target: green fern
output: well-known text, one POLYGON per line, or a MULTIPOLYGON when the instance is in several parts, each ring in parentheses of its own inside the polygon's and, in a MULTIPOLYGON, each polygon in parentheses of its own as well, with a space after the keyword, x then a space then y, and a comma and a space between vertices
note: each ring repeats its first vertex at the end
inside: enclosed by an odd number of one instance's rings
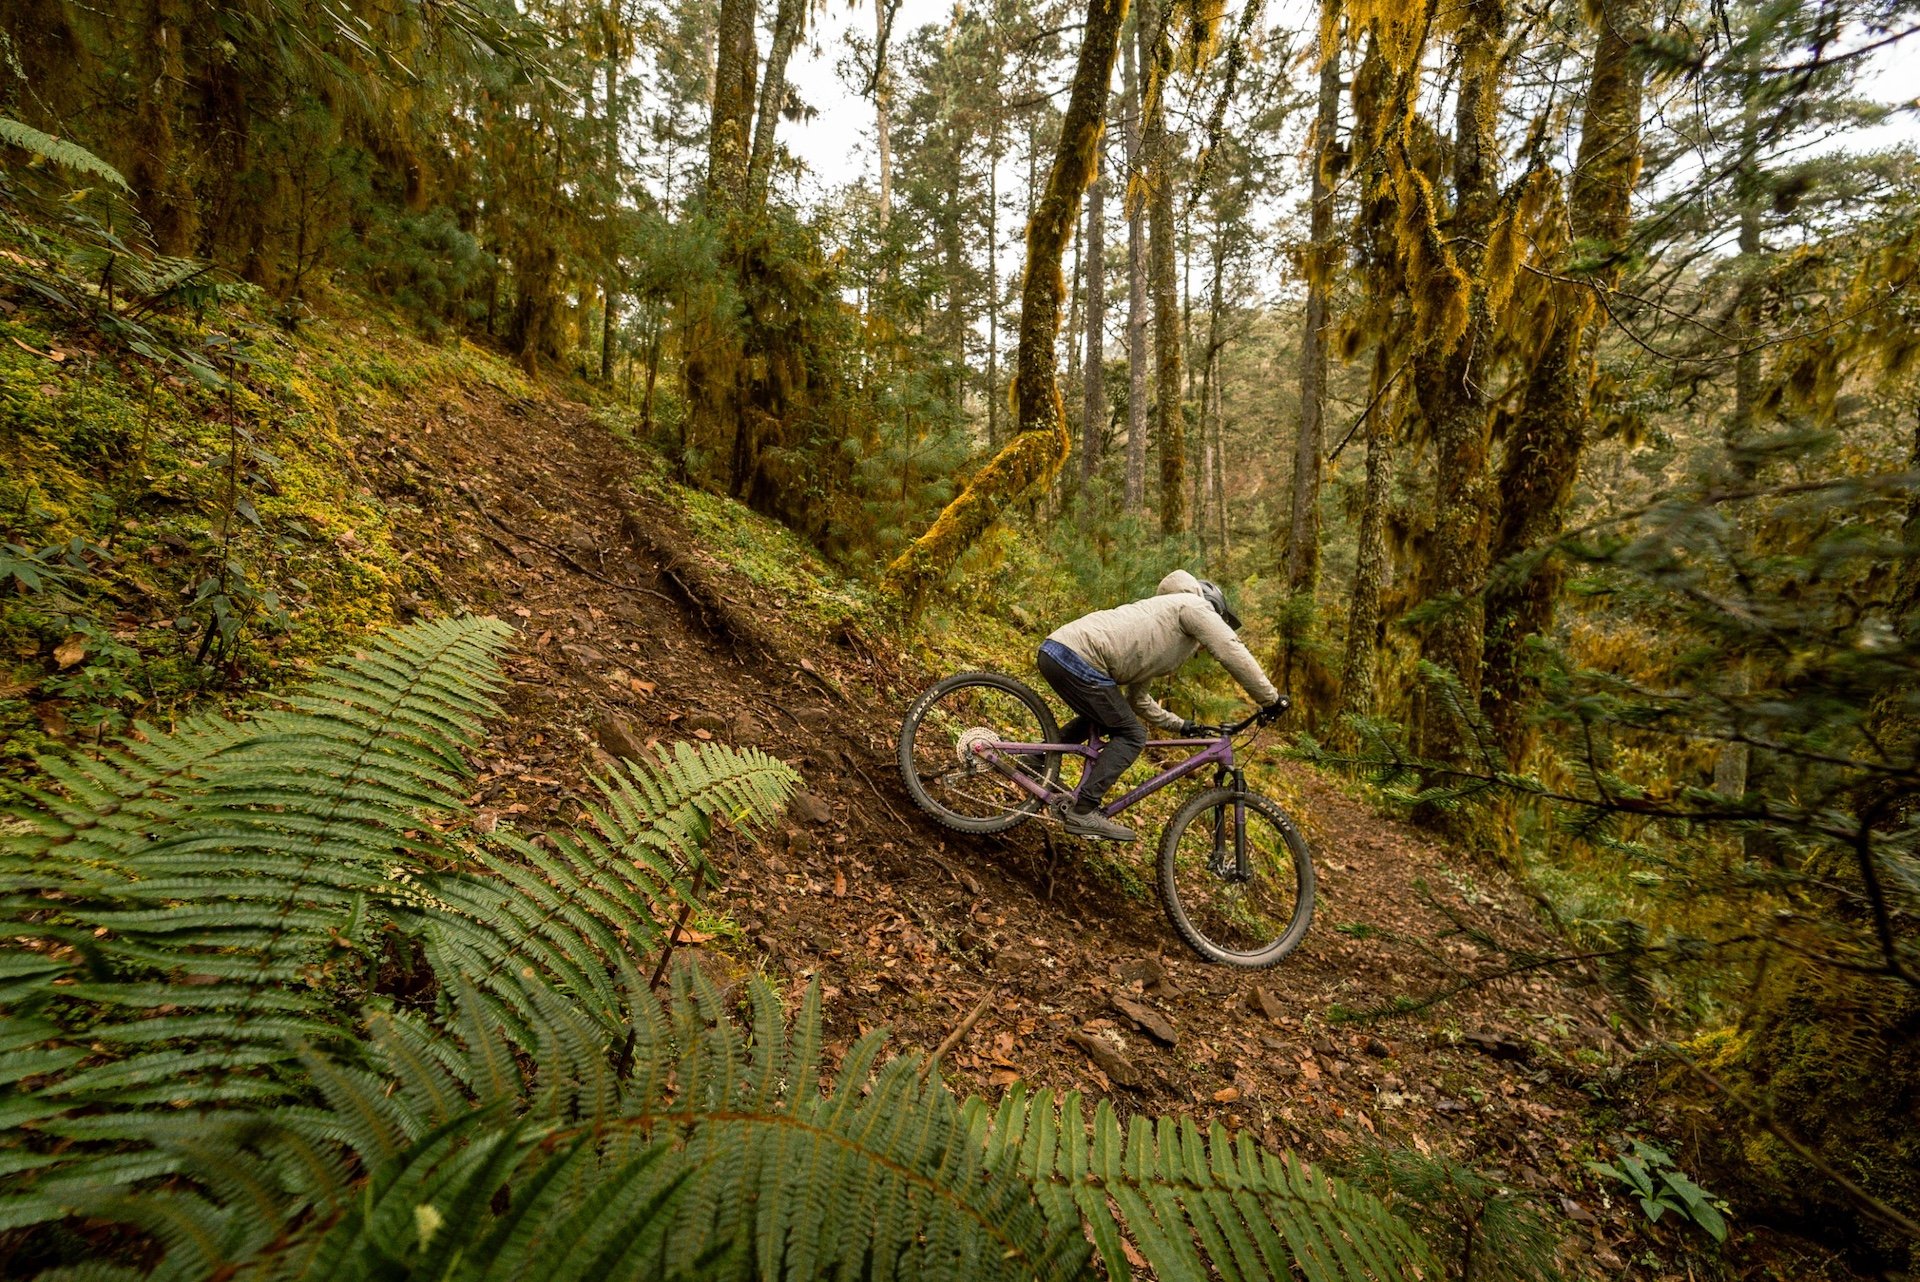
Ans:
POLYGON ((568 992, 573 1039, 598 1054, 626 1029, 625 1012, 640 986, 636 959, 659 945, 656 909, 690 893, 693 829, 720 816, 750 827, 783 805, 796 776, 766 755, 711 748, 705 761, 623 770, 601 786, 620 801, 586 829, 533 842, 512 834, 471 847, 442 834, 460 825, 466 763, 501 679, 493 656, 511 632, 493 620, 419 624, 378 637, 356 658, 329 666, 305 693, 243 721, 203 717, 170 734, 152 730, 95 760, 39 762, 50 787, 24 791, 12 809, 22 828, 0 842, 0 905, 14 946, 0 954, 0 1081, 35 1085, 0 1097, 0 1113, 20 1140, 0 1190, 0 1226, 60 1217, 79 1191, 167 1174, 170 1158, 143 1144, 144 1114, 187 1107, 252 1105, 299 1096, 303 1084, 287 1071, 302 1046, 338 1052, 361 1038, 362 1007, 396 963, 459 977, 520 1050, 547 1051, 567 1025, 540 993, 568 992), (648 824, 655 810, 678 836, 664 847, 648 824))
POLYGON ((208 717, 86 761, 41 763, 51 784, 14 807, 20 825, 0 843, 0 906, 13 947, 0 953, 0 1227, 86 1223, 85 1266, 68 1276, 174 1278, 1078 1277, 1091 1275, 1095 1248, 1111 1277, 1126 1277, 1129 1241, 1163 1278, 1304 1276, 1312 1282, 1439 1278, 1427 1248, 1381 1202, 1295 1162, 1185 1122, 1134 1120, 1124 1133, 1105 1104, 1088 1119, 1078 1096, 958 1100, 918 1057, 884 1058, 878 1033, 852 1045, 825 1091, 819 988, 791 1016, 772 987, 750 981, 741 1006, 684 966, 664 1002, 642 979, 640 959, 661 944, 660 915, 696 881, 702 843, 723 825, 750 832, 784 808, 798 777, 766 754, 684 746, 606 777, 581 829, 542 837, 466 838, 464 766, 501 679, 493 657, 509 633, 497 622, 466 620, 395 630, 326 670, 307 692, 242 721, 208 717))
POLYGON ((1480 1171, 1442 1156, 1394 1148, 1377 1148, 1361 1156, 1356 1174, 1363 1183, 1394 1199, 1454 1265, 1449 1274, 1460 1282, 1562 1282, 1556 1256, 1560 1245, 1548 1213, 1536 1200, 1480 1171))
POLYGON ((1029 1096, 1016 1086, 990 1115, 983 1101, 970 1101, 972 1125, 985 1139, 992 1165, 1012 1164, 1032 1181, 1054 1224, 1075 1229, 1084 1222, 1112 1279, 1132 1276, 1120 1239, 1130 1237, 1159 1279, 1262 1279, 1299 1274, 1309 1282, 1367 1279, 1438 1278, 1443 1275, 1424 1243, 1372 1195, 1312 1170, 1291 1155, 1267 1154, 1243 1133, 1237 1140, 1216 1122, 1206 1135, 1189 1119, 1134 1117, 1123 1132, 1110 1104, 1100 1102, 1088 1127, 1077 1093, 1057 1101, 1048 1093, 1029 1096))
POLYGON ((7 117, 0 117, 0 142, 31 153, 63 167, 99 178, 131 195, 131 188, 123 176, 113 167, 86 149, 7 117))

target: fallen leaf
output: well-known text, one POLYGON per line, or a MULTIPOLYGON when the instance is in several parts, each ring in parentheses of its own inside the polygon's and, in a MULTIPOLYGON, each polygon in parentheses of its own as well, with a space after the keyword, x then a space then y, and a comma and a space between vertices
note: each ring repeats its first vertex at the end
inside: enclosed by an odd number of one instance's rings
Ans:
POLYGON ((839 898, 846 898, 848 887, 847 881, 844 871, 836 869, 834 876, 833 896, 839 898))
POLYGON ((1230 1103, 1240 1099, 1241 1093, 1236 1087, 1228 1086, 1214 1093, 1212 1097, 1216 1103, 1230 1103))
POLYGON ((531 617, 532 611, 528 608, 523 606, 521 607, 515 607, 512 612, 518 617, 523 619, 531 617))
POLYGON ((53 658, 60 669, 70 668, 81 661, 87 653, 84 634, 76 632, 68 635, 53 651, 53 658))
POLYGON ((701 728, 693 731, 694 737, 704 741, 708 741, 713 739, 713 733, 707 729, 701 728))
POLYGON ((636 693, 649 695, 655 692, 657 687, 654 683, 637 679, 632 679, 629 684, 631 689, 636 693))
POLYGON ((1147 1259, 1126 1238, 1121 1238, 1120 1243, 1124 1253, 1133 1267, 1146 1270, 1150 1267, 1147 1259))
POLYGON ((989 1074, 987 1080, 990 1085, 997 1086, 1010 1086, 1019 1080, 1019 1073, 1010 1067, 996 1070, 989 1074))
POLYGON ((678 932, 679 943, 688 944, 701 944, 709 941, 715 937, 713 933, 699 931, 690 927, 683 927, 678 932))

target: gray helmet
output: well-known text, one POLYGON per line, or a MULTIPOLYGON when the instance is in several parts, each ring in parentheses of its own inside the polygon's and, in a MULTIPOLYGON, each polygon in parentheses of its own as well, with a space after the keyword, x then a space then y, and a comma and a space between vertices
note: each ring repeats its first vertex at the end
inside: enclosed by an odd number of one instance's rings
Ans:
POLYGON ((1241 625, 1241 620, 1229 605, 1223 590, 1215 583, 1209 580, 1199 580, 1199 586, 1202 597, 1229 626, 1237 631, 1241 625))

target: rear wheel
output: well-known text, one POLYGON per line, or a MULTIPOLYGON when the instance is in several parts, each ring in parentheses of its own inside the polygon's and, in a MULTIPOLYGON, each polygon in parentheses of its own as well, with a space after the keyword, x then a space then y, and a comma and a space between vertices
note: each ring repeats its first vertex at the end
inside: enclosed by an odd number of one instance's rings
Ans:
POLYGON ((1024 683, 1001 674, 974 672, 951 676, 926 689, 905 715, 897 755, 904 783, 916 803, 944 826, 967 833, 1002 833, 1035 815, 1044 803, 1014 784, 1009 772, 1023 773, 1031 781, 1051 787, 1059 782, 1060 754, 1003 754, 994 762, 972 750, 977 742, 1058 743, 1058 724, 1044 700, 1024 683))
POLYGON ((1310 925, 1314 902, 1315 876, 1306 842, 1284 812, 1268 798, 1218 787, 1196 795, 1180 808, 1163 832, 1157 872, 1161 897, 1171 923, 1188 945, 1208 960, 1245 969, 1262 969, 1276 964, 1297 946, 1310 925), (1236 815, 1244 815, 1244 857, 1236 839, 1236 815))

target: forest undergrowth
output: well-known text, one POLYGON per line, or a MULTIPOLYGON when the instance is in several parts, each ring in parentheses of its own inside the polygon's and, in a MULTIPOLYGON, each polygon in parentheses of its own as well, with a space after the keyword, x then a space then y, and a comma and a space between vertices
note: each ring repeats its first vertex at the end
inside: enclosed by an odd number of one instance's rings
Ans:
MULTIPOLYGON (((344 321, 276 343, 285 384, 317 388, 312 410, 334 425, 331 485, 360 504, 352 535, 316 574, 297 534, 300 494, 262 508, 251 572, 268 584, 307 576, 284 627, 254 615, 226 660, 198 666, 198 682, 106 687, 95 666, 142 673, 186 667, 199 634, 162 618, 134 628, 123 563, 185 595, 197 552, 162 538, 175 524, 220 520, 217 485, 183 515, 150 499, 125 505, 118 533, 46 520, 48 533, 99 541, 101 552, 36 591, 13 584, 7 646, 19 671, 70 671, 104 693, 82 704, 63 686, 14 691, 11 751, 82 750, 123 727, 258 698, 306 672, 310 647, 347 644, 387 621, 479 612, 513 624, 503 708, 476 749, 469 804, 478 829, 566 821, 579 812, 586 774, 678 740, 767 750, 800 769, 806 790, 760 849, 728 841, 715 851, 716 881, 681 934, 681 957, 726 993, 759 976, 795 1005, 819 984, 829 1068, 866 1031, 885 1026, 897 1047, 939 1052, 954 1081, 993 1097, 1019 1084, 1107 1097, 1120 1114, 1177 1112, 1330 1165, 1402 1205, 1445 1252, 1517 1237, 1508 1269, 1470 1276, 1676 1276, 1731 1267, 1737 1276, 1845 1276, 1834 1256, 1743 1218, 1707 1119, 1678 1096, 1664 1101, 1594 966, 1539 967, 1566 946, 1494 860, 1445 851, 1381 809, 1377 790, 1288 761, 1277 737, 1254 756, 1255 778, 1297 814, 1320 862, 1321 914, 1306 945, 1280 969, 1244 979, 1189 958, 1161 919, 1141 860, 1042 832, 1010 840, 956 838, 919 818, 888 767, 899 710, 931 674, 977 666, 1026 673, 1039 631, 1089 599, 1083 584, 1019 524, 983 542, 905 644, 881 623, 871 588, 833 568, 789 530, 730 501, 684 485, 631 431, 625 410, 559 400, 480 351, 423 344, 374 321, 344 321), (1680 1214, 1651 1222, 1621 1171, 1638 1151, 1669 1155, 1730 1219, 1726 1247, 1680 1214), (61 665, 60 645, 119 624, 121 647, 61 665), (350 593, 331 585, 362 573, 359 548, 376 549, 384 573, 350 593)), ((59 496, 62 513, 105 511, 118 470, 15 470, 22 491, 59 496)), ((155 476, 191 472, 199 423, 167 401, 154 412, 155 476)), ((1172 695, 1202 713, 1232 705, 1214 682, 1200 680, 1172 695)), ((20 311, 16 331, 41 354, 73 342, 20 311)), ((85 377, 86 365, 36 356, 49 387, 85 377)), ((1124 593, 1155 567, 1146 553, 1103 591, 1124 593)))
MULTIPOLYGON (((521 1272, 556 1232, 579 1276, 819 1275, 858 1258, 875 1270, 1357 1279, 1910 1277, 1920 1246, 1920 311, 1920 106, 1887 95, 1920 27, 1913 0, 1317 0, 1314 11, 1162 0, 965 0, 932 16, 891 0, 843 13, 789 0, 24 1, 0 13, 0 898, 11 942, 0 956, 0 1253, 59 1277, 482 1276, 521 1272), (982 839, 934 826, 891 769, 902 709, 936 676, 987 667, 1033 681, 1033 644, 1067 618, 1148 594, 1176 566, 1221 582, 1293 712, 1245 748, 1249 782, 1286 806, 1317 853, 1319 913, 1300 950, 1260 975, 1202 966, 1161 918, 1148 850, 1071 842, 1049 821, 982 839), (804 1133, 833 1175, 799 1198, 778 1137, 804 1133), (730 1209, 717 1169, 760 1188, 730 1209)), ((1233 719, 1245 699, 1198 662, 1155 686, 1180 717, 1233 719)), ((1173 788, 1130 812, 1150 837, 1186 793, 1173 788)))

